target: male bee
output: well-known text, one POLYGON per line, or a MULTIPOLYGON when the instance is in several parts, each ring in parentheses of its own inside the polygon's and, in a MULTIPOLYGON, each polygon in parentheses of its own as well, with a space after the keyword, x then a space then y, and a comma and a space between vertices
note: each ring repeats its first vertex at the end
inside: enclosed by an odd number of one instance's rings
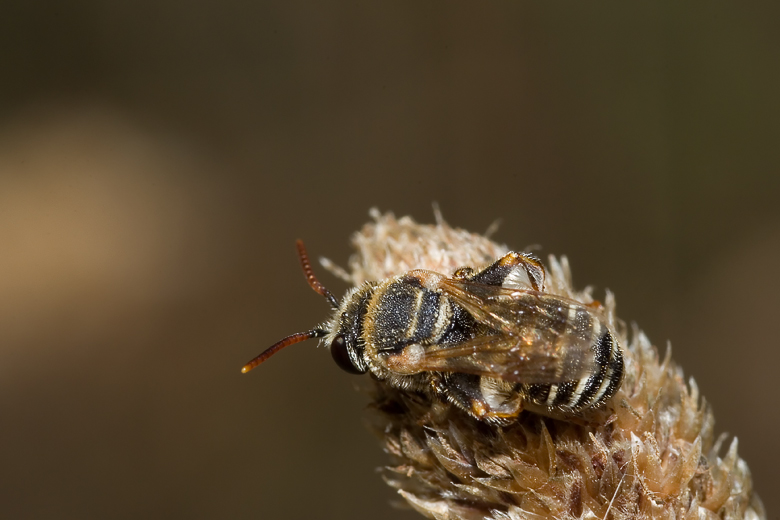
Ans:
POLYGON ((524 409, 558 418, 573 417, 610 399, 621 385, 624 359, 615 334, 609 327, 598 304, 585 304, 545 292, 545 269, 534 255, 509 252, 481 271, 467 266, 448 276, 425 270, 414 270, 377 282, 367 282, 349 291, 340 302, 315 278, 302 241, 296 242, 302 267, 311 288, 327 299, 334 311, 330 321, 309 331, 292 335, 279 341, 244 366, 242 373, 249 371, 286 346, 313 338, 324 338, 336 363, 347 372, 358 374, 369 372, 377 379, 399 389, 422 392, 450 402, 477 419, 496 424, 508 424, 524 409))

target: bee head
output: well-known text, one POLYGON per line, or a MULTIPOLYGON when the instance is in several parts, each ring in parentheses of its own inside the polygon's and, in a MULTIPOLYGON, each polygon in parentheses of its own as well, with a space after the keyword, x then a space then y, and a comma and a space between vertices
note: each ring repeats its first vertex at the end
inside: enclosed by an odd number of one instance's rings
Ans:
POLYGON ((284 347, 313 338, 325 338, 329 345, 332 357, 339 367, 350 373, 357 374, 365 373, 368 369, 362 354, 363 348, 359 341, 359 333, 362 328, 362 319, 365 313, 365 304, 361 298, 355 296, 366 291, 354 290, 346 295, 341 306, 332 293, 323 286, 316 278, 311 267, 303 242, 299 239, 296 244, 303 271, 309 284, 316 292, 324 297, 335 311, 334 317, 328 325, 286 337, 273 345, 242 367, 241 373, 246 373, 265 361, 284 347))
POLYGON ((339 307, 335 312, 333 318, 324 328, 329 331, 324 340, 329 346, 332 357, 339 367, 349 373, 362 374, 369 370, 363 354, 364 346, 362 335, 368 303, 374 290, 374 284, 367 283, 348 292, 344 297, 339 307))
POLYGON ((330 351, 333 358, 337 365, 346 372, 354 374, 362 374, 366 372, 367 368, 361 354, 362 349, 359 351, 356 343, 350 343, 348 339, 342 334, 338 334, 330 346, 330 351))

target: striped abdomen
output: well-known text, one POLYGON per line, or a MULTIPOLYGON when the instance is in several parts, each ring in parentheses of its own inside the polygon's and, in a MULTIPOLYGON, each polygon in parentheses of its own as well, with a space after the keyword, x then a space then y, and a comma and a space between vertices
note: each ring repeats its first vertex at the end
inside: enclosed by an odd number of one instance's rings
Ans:
POLYGON ((595 358, 595 365, 590 375, 581 379, 554 384, 534 384, 525 386, 526 398, 530 404, 552 411, 560 411, 566 413, 576 412, 590 407, 597 406, 613 396, 619 387, 623 376, 623 360, 622 353, 616 340, 608 328, 597 321, 594 325, 594 336, 595 340, 592 348, 595 358))

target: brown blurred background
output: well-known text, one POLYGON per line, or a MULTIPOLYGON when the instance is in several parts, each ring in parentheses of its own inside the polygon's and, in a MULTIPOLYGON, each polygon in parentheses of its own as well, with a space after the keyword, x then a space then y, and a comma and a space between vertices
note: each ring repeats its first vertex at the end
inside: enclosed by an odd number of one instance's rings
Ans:
MULTIPOLYGON (((354 390, 360 379, 342 373, 313 341, 290 349, 247 377, 239 375, 241 365, 275 340, 323 321, 329 308, 305 283, 294 253, 294 239, 304 238, 312 255, 347 263, 349 235, 364 223, 372 206, 432 222, 431 201, 438 201, 450 224, 479 232, 501 217, 497 239, 517 249, 540 243, 542 253, 569 254, 576 284, 614 290, 622 319, 637 322, 661 348, 672 341, 675 357, 696 380, 717 414, 717 430, 736 434, 771 518, 777 518, 778 415, 780 200, 780 3, 764 1, 545 3, 434 1, 207 2, 174 0, 40 3, 5 0, 0 15, 0 518, 340 518, 419 518, 389 505, 395 498, 375 470, 386 460, 362 421, 366 398, 354 390)), ((320 268, 320 279, 338 295, 347 287, 320 268)))

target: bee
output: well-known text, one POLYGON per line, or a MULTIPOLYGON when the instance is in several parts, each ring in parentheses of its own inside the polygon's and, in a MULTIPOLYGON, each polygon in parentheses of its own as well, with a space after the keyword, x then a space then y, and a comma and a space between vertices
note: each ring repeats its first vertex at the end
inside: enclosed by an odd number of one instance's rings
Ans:
POLYGON ((327 344, 337 365, 351 374, 370 374, 378 380, 399 389, 420 392, 449 402, 481 421, 501 425, 512 423, 523 409, 557 418, 571 418, 604 403, 617 392, 623 377, 623 355, 616 336, 598 303, 586 304, 545 292, 545 268, 532 254, 510 252, 482 270, 464 266, 449 276, 426 270, 415 270, 381 281, 370 281, 348 291, 340 302, 315 277, 302 241, 296 243, 304 273, 312 289, 327 299, 334 312, 329 321, 313 329, 280 340, 241 368, 245 374, 285 347, 315 337, 327 344))

